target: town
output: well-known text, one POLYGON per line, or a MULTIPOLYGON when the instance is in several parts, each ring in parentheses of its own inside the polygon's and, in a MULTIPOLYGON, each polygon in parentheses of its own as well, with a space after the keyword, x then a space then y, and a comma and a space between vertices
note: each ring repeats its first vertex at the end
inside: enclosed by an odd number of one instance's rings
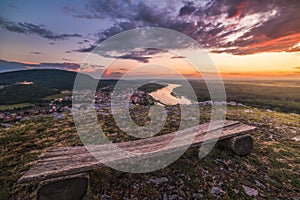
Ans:
MULTIPOLYGON (((71 115, 72 107, 78 108, 83 105, 72 103, 72 95, 71 91, 64 91, 62 92, 69 95, 62 97, 53 99, 46 103, 32 106, 25 108, 19 108, 8 110, 0 111, 0 122, 1 127, 6 128, 10 127, 19 122, 35 119, 47 116, 51 116, 55 119, 59 119, 63 118, 67 115, 71 115)), ((111 114, 111 102, 113 94, 114 86, 107 86, 97 90, 94 95, 90 95, 92 91, 88 90, 79 91, 81 93, 76 95, 85 100, 89 97, 94 97, 94 99, 90 99, 90 101, 93 101, 93 107, 99 115, 107 115, 111 114)), ((147 106, 157 104, 163 106, 159 101, 153 98, 147 93, 145 91, 141 90, 132 91, 132 89, 126 89, 119 94, 115 95, 114 102, 114 106, 122 105, 129 102, 130 106, 139 105, 147 106)), ((246 107, 245 105, 231 101, 232 102, 215 102, 216 105, 220 105, 241 106, 246 107)), ((203 102, 193 102, 193 104, 197 104, 200 106, 211 106, 213 101, 205 101, 203 102)), ((173 108, 178 109, 176 106, 173 108)))

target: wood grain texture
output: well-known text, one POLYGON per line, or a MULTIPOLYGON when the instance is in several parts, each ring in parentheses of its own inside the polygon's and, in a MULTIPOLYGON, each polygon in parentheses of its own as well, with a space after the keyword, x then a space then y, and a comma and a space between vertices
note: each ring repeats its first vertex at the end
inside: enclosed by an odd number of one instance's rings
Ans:
POLYGON ((218 122, 214 124, 215 126, 208 133, 209 123, 202 124, 198 126, 165 135, 121 143, 114 143, 114 148, 109 144, 95 145, 86 147, 82 146, 74 147, 66 147, 50 149, 38 159, 36 163, 19 179, 18 183, 24 183, 32 181, 38 181, 89 171, 105 166, 101 163, 115 163, 130 162, 130 160, 156 158, 163 155, 167 155, 173 152, 181 150, 190 146, 195 147, 200 146, 203 142, 207 143, 230 138, 236 136, 241 135, 254 129, 255 127, 242 124, 236 121, 226 121, 224 122, 218 122), (129 153, 125 154, 120 153, 119 149, 122 149, 129 153), (101 158, 101 162, 94 157, 101 158))
POLYGON ((253 148, 253 141, 252 137, 248 134, 244 134, 246 135, 242 135, 230 138, 223 141, 222 142, 223 145, 230 148, 234 153, 240 156, 244 156, 249 154, 253 148))

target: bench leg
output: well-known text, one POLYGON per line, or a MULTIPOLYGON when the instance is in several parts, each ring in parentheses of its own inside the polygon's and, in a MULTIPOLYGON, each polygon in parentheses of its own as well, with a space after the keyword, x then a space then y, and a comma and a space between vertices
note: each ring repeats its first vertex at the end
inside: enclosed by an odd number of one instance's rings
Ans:
POLYGON ((83 174, 78 174, 70 176, 62 177, 63 178, 50 179, 40 183, 40 185, 37 191, 37 199, 40 200, 81 200, 87 192, 88 185, 89 181, 89 177, 88 173, 81 173, 83 174))
POLYGON ((224 140, 221 144, 227 147, 228 147, 233 150, 233 152, 240 156, 244 156, 249 154, 253 148, 253 141, 252 137, 248 134, 247 134, 245 135, 244 135, 233 137, 229 139, 224 140))

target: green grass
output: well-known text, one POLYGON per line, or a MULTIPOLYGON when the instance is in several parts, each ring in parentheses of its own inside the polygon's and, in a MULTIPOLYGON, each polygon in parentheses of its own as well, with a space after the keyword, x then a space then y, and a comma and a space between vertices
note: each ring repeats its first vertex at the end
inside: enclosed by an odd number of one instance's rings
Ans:
MULTIPOLYGON (((9 110, 19 109, 31 107, 35 105, 34 103, 20 103, 16 104, 0 105, 0 111, 4 111, 9 110)), ((43 101, 50 101, 57 98, 62 98, 70 95, 70 93, 60 93, 52 95, 42 98, 43 101)))
MULTIPOLYGON (((291 140, 295 135, 294 131, 300 129, 300 116, 275 112, 270 113, 263 110, 249 108, 252 112, 245 112, 245 108, 239 107, 228 107, 227 118, 233 120, 238 120, 248 124, 258 126, 257 130, 251 133, 255 141, 254 149, 249 156, 240 157, 221 147, 215 148, 201 161, 198 157, 198 148, 191 148, 179 159, 167 167, 154 172, 141 174, 134 174, 122 172, 105 167, 103 169, 92 172, 90 190, 86 199, 101 199, 101 195, 106 194, 113 199, 120 199, 124 197, 141 199, 146 196, 153 198, 161 199, 163 194, 171 195, 176 193, 187 199, 193 199, 193 195, 201 188, 204 199, 216 199, 210 193, 211 187, 216 186, 221 187, 225 192, 221 199, 253 199, 244 192, 242 184, 255 189, 260 193, 257 199, 286 199, 299 196, 299 185, 300 150, 299 143, 291 140), (170 180, 157 186, 150 182, 148 179, 166 177, 170 180), (258 186, 255 181, 259 181, 264 186, 258 186), (268 138, 271 133, 274 139, 268 138)), ((21 122, 8 129, 0 128, 0 199, 34 199, 37 183, 26 185, 18 185, 17 181, 25 171, 29 169, 34 161, 48 148, 62 146, 73 146, 82 145, 79 139, 71 115, 57 121, 50 117, 45 117, 37 120, 21 122)), ((115 134, 110 136, 110 140, 119 142, 129 139, 125 134, 115 134)), ((107 132, 120 131, 113 127, 109 130, 111 123, 107 123, 107 132)), ((201 114, 205 118, 209 117, 209 113, 205 108, 201 114)))
POLYGON ((48 101, 58 98, 62 98, 68 96, 72 95, 70 94, 72 93, 60 93, 52 95, 42 98, 42 100, 48 101))
POLYGON ((4 105, 0 105, 0 111, 10 110, 24 108, 34 106, 34 104, 30 103, 20 103, 18 104, 4 105))
POLYGON ((7 104, 28 103, 35 103, 41 99, 41 98, 55 94, 60 93, 58 90, 40 86, 38 85, 33 84, 31 85, 11 85, 0 89, 0 104, 7 104))
MULTIPOLYGON (((266 109, 274 110, 280 112, 293 113, 291 112, 300 114, 300 81, 238 81, 224 81, 226 96, 227 101, 233 101, 244 104, 248 106, 266 109)), ((190 83, 194 89, 196 96, 197 94, 198 101, 206 101, 211 99, 206 85, 204 81, 198 80, 200 81, 191 80, 190 83)), ((183 86, 174 89, 175 92, 184 95, 188 89, 187 87, 183 86)), ((211 85, 214 86, 213 82, 211 85)))

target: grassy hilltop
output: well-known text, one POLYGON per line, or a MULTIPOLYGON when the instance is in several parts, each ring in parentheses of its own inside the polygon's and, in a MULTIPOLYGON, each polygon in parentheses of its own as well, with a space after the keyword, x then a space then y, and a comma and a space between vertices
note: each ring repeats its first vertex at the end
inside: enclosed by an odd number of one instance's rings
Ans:
MULTIPOLYGON (((153 198, 172 198, 197 199, 201 197, 205 199, 214 199, 219 197, 223 199, 250 199, 254 198, 246 194, 244 187, 249 187, 258 192, 257 199, 285 199, 299 197, 300 187, 299 175, 300 169, 300 152, 299 143, 291 139, 300 133, 300 115, 275 112, 268 112, 260 109, 240 107, 228 107, 227 118, 233 120, 238 120, 259 127, 256 131, 252 132, 255 142, 254 150, 249 156, 240 157, 227 150, 216 148, 205 158, 200 161, 197 155, 198 150, 194 148, 189 149, 182 157, 168 167, 155 172, 143 174, 129 174, 106 168, 93 172, 90 191, 85 199, 107 199, 108 195, 112 199, 120 199, 124 197, 141 199, 147 196, 153 198)), ((45 150, 51 147, 81 145, 71 117, 69 114, 65 119, 55 119, 51 117, 46 117, 30 121, 21 122, 8 129, 0 129, 0 171, 0 199, 32 199, 38 183, 25 186, 16 184, 17 180, 45 150)), ((108 135, 111 140, 118 142, 129 139, 123 134, 113 134, 119 131, 108 124, 104 124, 100 118, 100 123, 107 129, 111 128, 108 135)), ((207 121, 209 117, 209 108, 201 108, 201 121, 207 121)))

